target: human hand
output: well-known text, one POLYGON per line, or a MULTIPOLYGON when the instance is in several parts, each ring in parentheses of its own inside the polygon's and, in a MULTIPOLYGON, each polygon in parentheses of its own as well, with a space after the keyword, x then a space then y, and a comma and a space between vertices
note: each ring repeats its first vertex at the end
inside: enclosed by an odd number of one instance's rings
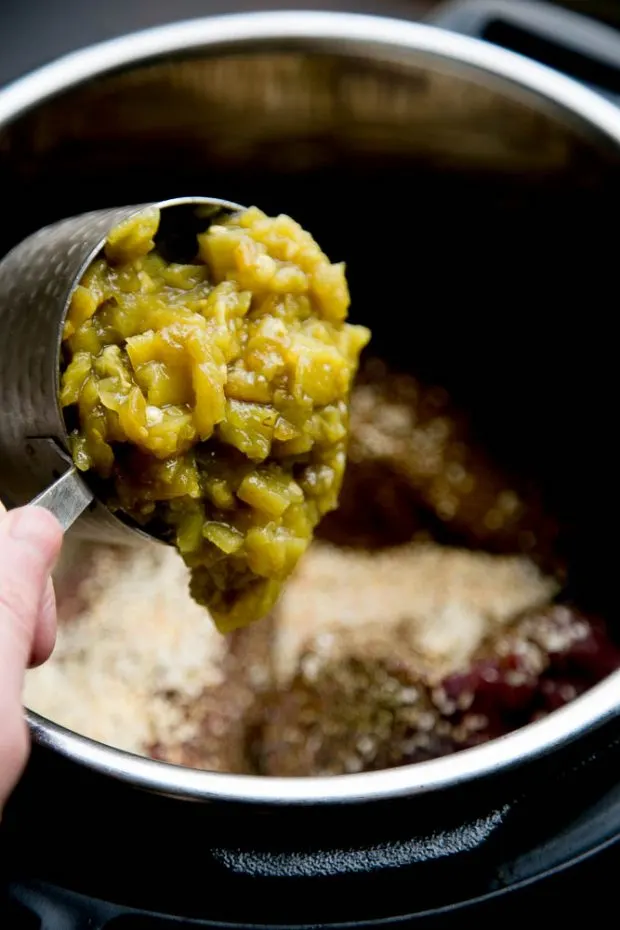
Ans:
POLYGON ((29 752, 29 738, 22 705, 22 688, 26 668, 41 664, 49 657, 54 646, 56 631, 56 607, 53 587, 50 575, 61 548, 62 530, 56 518, 46 510, 29 506, 6 512, 0 503, 0 818, 5 803, 23 771, 29 752))

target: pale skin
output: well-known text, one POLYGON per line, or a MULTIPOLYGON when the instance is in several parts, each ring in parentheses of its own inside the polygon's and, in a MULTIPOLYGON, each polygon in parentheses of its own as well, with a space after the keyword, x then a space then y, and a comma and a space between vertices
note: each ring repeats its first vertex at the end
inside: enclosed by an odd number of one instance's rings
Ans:
POLYGON ((0 503, 0 818, 5 804, 21 775, 28 757, 30 746, 22 702, 22 690, 26 669, 43 663, 50 655, 55 644, 56 628, 56 607, 51 574, 62 544, 62 530, 57 520, 48 512, 40 508, 24 507, 7 512, 0 503))

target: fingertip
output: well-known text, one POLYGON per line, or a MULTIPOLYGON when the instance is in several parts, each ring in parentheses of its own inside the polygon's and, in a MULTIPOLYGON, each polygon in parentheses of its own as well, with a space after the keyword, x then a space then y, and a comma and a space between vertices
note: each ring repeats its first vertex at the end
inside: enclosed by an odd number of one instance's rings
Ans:
POLYGON ((27 543, 36 547, 51 567, 58 556, 62 544, 63 532, 61 525, 55 516, 44 508, 31 505, 27 505, 9 512, 0 523, 0 529, 17 541, 27 543))
POLYGON ((62 542, 62 529, 56 518, 45 510, 29 505, 11 511, 0 519, 0 692, 11 677, 13 689, 19 690, 25 668, 31 662, 38 663, 45 660, 53 647, 55 634, 55 611, 50 576, 59 555, 62 542))
POLYGON ((28 505, 21 510, 29 512, 29 519, 31 519, 39 534, 49 540, 54 547, 59 549, 62 543, 63 535, 63 529, 57 517, 48 510, 42 507, 32 505, 28 505))
POLYGON ((47 582, 40 607, 36 625, 29 664, 31 668, 43 664, 51 655, 55 646, 57 625, 56 597, 53 583, 50 577, 47 582))

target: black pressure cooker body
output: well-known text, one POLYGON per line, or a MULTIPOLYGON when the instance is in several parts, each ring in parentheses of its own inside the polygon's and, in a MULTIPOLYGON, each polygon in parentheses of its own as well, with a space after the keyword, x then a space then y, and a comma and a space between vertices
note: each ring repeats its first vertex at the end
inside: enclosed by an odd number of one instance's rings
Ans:
POLYGON ((165 929, 169 927, 260 928, 430 926, 453 927, 473 917, 484 927, 508 914, 526 920, 533 907, 553 901, 553 920, 587 916, 614 897, 614 846, 620 834, 620 786, 617 781, 620 750, 617 726, 611 725, 566 750, 553 760, 541 760, 520 773, 432 796, 355 805, 275 807, 222 804, 202 805, 135 791, 100 774, 76 772, 73 765, 36 749, 27 772, 4 816, 0 848, 4 862, 7 930, 28 929, 27 914, 39 916, 42 930, 165 929))
MULTIPOLYGON (((613 896, 620 823, 620 729, 613 713, 589 732, 529 762, 429 792, 380 800, 274 803, 213 798, 201 804, 157 793, 80 765, 38 740, 24 778, 4 812, 0 836, 2 899, 0 925, 8 930, 135 930, 200 927, 249 928, 461 926, 471 919, 484 926, 510 915, 523 922, 548 905, 550 920, 585 918, 613 896)), ((577 421, 587 407, 589 435, 610 441, 609 408, 586 397, 611 402, 616 360, 615 344, 599 328, 614 282, 615 241, 596 225, 618 193, 620 155, 610 146, 604 189, 583 155, 586 181, 569 200, 567 188, 547 189, 547 211, 537 215, 541 187, 517 198, 509 188, 481 204, 474 181, 464 190, 448 178, 425 195, 420 182, 420 211, 427 222, 415 241, 429 305, 417 346, 394 344, 379 288, 363 263, 351 263, 352 287, 366 292, 366 313, 381 355, 466 382, 465 396, 475 410, 481 398, 488 400, 479 427, 489 429, 509 409, 512 425, 502 440, 513 457, 521 409, 539 410, 520 449, 522 464, 533 461, 552 498, 572 510, 574 530, 566 545, 577 566, 573 595, 585 598, 612 621, 616 585, 613 550, 612 477, 574 440, 577 421), (427 363, 424 350, 448 325, 450 334, 441 360, 427 363), (491 202, 513 210, 514 222, 494 232, 498 214, 491 202), (479 307, 468 311, 459 304, 465 288, 480 295, 479 307), (482 347, 476 326, 486 339, 509 340, 506 352, 482 347), (568 303, 582 311, 576 319, 567 320, 561 311, 568 303), (535 406, 543 384, 546 402, 535 406), (559 444, 564 467, 558 476, 559 444), (541 301, 549 310, 541 319, 541 301)), ((474 35, 569 72, 610 99, 620 92, 620 38, 610 29, 539 4, 466 2, 446 5, 436 15, 437 25, 474 35)), ((337 175, 326 170, 308 178, 301 218, 313 229, 321 222, 320 184, 337 182, 337 175)), ((372 203, 344 185, 339 190, 359 229, 375 218, 372 203)), ((395 171, 379 193, 392 208, 396 230, 410 228, 398 212, 398 192, 409 179, 395 171)), ((230 197, 246 203, 254 179, 231 177, 230 197)), ((284 196, 296 195, 290 181, 283 178, 284 196)))

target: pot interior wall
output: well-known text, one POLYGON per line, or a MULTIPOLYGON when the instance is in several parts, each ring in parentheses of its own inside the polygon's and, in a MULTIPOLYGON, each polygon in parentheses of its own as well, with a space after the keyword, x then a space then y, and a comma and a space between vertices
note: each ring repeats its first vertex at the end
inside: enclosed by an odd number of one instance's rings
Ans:
POLYGON ((562 544, 573 555, 573 580, 582 603, 613 615, 615 595, 610 535, 616 522, 615 459, 612 451, 616 354, 607 305, 615 296, 615 237, 608 235, 618 198, 618 154, 550 108, 543 111, 532 97, 452 66, 414 56, 411 62, 376 63, 362 58, 285 51, 170 61, 99 79, 36 108, 0 133, 0 183, 4 204, 14 203, 0 233, 1 251, 46 222, 88 209, 191 193, 212 195, 289 213, 313 231, 331 258, 347 261, 353 297, 352 317, 374 328, 373 353, 446 387, 473 412, 476 430, 494 456, 539 484, 566 526, 562 544))

